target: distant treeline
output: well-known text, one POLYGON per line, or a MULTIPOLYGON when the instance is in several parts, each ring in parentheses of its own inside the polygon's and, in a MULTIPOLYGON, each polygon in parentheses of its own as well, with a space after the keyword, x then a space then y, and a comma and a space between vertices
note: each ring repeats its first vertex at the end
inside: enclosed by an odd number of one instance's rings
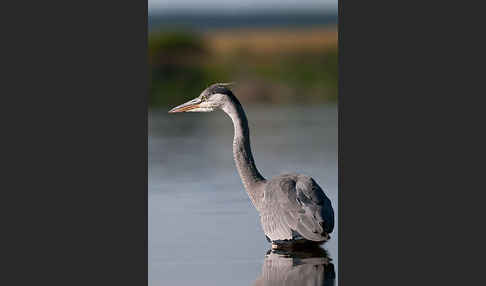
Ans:
POLYGON ((239 30, 223 33, 212 32, 204 33, 176 30, 161 30, 149 34, 149 55, 151 74, 150 104, 152 107, 173 105, 195 97, 208 85, 215 82, 237 81, 235 89, 238 96, 248 102, 285 103, 292 102, 336 102, 338 73, 337 52, 337 36, 335 28, 323 28, 311 31, 299 30, 239 30))

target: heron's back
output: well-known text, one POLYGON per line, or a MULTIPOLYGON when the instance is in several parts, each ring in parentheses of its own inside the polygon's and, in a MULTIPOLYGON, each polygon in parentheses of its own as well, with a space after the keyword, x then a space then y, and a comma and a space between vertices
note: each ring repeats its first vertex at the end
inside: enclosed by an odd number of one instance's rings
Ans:
POLYGON ((314 241, 326 241, 334 227, 334 212, 330 201, 317 183, 309 176, 297 174, 286 174, 272 178, 266 183, 263 196, 260 213, 262 226, 266 235, 274 242, 281 240, 293 240, 304 239, 314 241))

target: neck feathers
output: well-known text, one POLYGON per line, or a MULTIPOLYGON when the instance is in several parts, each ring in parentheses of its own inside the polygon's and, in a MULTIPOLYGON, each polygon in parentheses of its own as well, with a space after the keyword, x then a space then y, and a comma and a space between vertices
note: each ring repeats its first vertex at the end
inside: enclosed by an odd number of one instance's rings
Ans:
POLYGON ((259 201, 261 198, 261 194, 257 190, 259 189, 259 185, 265 180, 256 167, 251 150, 249 131, 248 122, 243 108, 237 99, 234 96, 231 101, 223 107, 223 111, 227 113, 233 121, 234 129, 233 152, 234 158, 238 172, 245 188, 247 191, 254 205, 257 206, 259 201))

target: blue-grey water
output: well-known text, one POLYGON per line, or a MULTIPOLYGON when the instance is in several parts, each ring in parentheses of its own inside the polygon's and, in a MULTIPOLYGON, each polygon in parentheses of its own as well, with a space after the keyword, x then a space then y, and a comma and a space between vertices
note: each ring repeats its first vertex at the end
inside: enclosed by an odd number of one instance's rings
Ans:
MULTIPOLYGON (((250 201, 237 174, 232 155, 233 128, 231 121, 223 112, 170 114, 165 110, 149 111, 149 166, 148 221, 149 225, 148 244, 149 285, 314 285, 324 277, 319 268, 304 267, 316 262, 316 258, 299 260, 300 264, 287 257, 275 255, 265 256, 270 247, 261 228, 258 215, 250 201), (305 281, 299 278, 300 273, 315 282, 305 281)), ((267 178, 287 172, 298 172, 312 176, 321 186, 333 203, 336 216, 336 226, 329 242, 323 245, 334 267, 337 286, 338 260, 338 225, 337 106, 326 106, 297 107, 267 106, 244 106, 249 120, 252 149, 258 169, 267 178)))
POLYGON ((182 28, 198 30, 228 29, 231 28, 279 28, 297 27, 306 28, 316 26, 337 25, 337 11, 327 11, 315 10, 317 11, 294 12, 290 11, 270 12, 272 11, 250 12, 238 12, 228 13, 219 12, 207 13, 199 12, 193 13, 187 12, 157 13, 152 13, 148 15, 148 24, 149 30, 154 30, 161 28, 173 28, 178 29, 182 28))

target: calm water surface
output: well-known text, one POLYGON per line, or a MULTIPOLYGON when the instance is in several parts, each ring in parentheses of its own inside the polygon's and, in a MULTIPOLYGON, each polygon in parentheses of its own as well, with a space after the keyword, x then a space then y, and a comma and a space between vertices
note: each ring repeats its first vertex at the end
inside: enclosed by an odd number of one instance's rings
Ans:
POLYGON ((233 127, 230 119, 221 111, 206 113, 167 114, 167 110, 150 111, 149 116, 149 167, 148 220, 149 226, 148 243, 149 285, 308 285, 337 283, 338 263, 338 229, 337 106, 279 107, 245 106, 249 121, 252 147, 256 165, 266 179, 287 172, 297 172, 312 176, 321 186, 331 200, 335 211, 336 225, 329 242, 323 245, 328 254, 302 255, 289 256, 278 253, 267 253, 271 246, 266 240, 260 225, 258 214, 251 203, 237 174, 232 154, 233 127), (334 266, 335 279, 330 272, 334 266))

